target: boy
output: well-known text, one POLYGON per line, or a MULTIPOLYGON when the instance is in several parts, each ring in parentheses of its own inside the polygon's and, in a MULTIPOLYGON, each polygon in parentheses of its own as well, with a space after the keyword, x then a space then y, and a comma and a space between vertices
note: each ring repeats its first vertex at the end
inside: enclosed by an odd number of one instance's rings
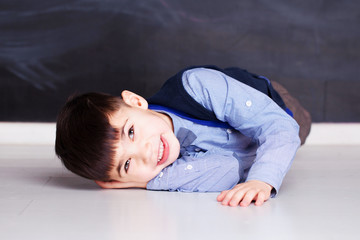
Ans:
MULTIPOLYGON (((126 188, 135 187, 155 190, 186 191, 222 191, 217 198, 223 205, 238 206, 247 206, 254 200, 256 205, 261 205, 272 196, 276 195, 300 144, 298 123, 286 112, 285 105, 281 98, 266 79, 237 68, 221 69, 214 66, 187 68, 167 81, 160 91, 148 101, 161 105, 149 105, 147 100, 136 94, 126 90, 121 93, 122 98, 98 93, 91 93, 77 96, 69 100, 59 114, 56 137, 56 153, 68 169, 81 176, 95 180, 97 184, 104 188, 126 188)), ((306 129, 305 139, 309 129, 308 121, 306 129)))

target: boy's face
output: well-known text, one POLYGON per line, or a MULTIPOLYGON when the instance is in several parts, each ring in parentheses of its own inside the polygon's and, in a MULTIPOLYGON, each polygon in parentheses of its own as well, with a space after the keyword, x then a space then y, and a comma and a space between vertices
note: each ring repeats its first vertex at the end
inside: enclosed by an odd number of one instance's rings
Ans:
POLYGON ((180 151, 180 145, 173 131, 173 127, 171 118, 164 114, 158 113, 148 109, 148 105, 145 99, 129 91, 122 92, 123 101, 127 104, 122 105, 121 109, 110 117, 110 124, 114 127, 119 129, 120 135, 119 140, 116 145, 116 152, 114 162, 114 167, 110 174, 112 180, 128 183, 146 183, 159 174, 163 168, 165 168, 176 160, 180 151))

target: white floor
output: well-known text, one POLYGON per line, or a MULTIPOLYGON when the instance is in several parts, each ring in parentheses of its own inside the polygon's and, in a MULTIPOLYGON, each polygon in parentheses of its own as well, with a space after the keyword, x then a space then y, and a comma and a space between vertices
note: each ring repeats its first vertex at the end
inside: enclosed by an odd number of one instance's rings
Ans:
POLYGON ((359 239, 360 193, 360 145, 347 146, 321 145, 310 145, 302 147, 297 155, 292 168, 285 179, 278 197, 270 200, 261 207, 226 207, 216 202, 217 193, 177 193, 149 191, 136 189, 124 190, 103 190, 90 181, 78 177, 66 171, 55 156, 51 145, 0 145, 0 240, 33 239, 103 239, 121 239, 125 240, 138 239, 156 240, 189 239, 308 239, 359 239))

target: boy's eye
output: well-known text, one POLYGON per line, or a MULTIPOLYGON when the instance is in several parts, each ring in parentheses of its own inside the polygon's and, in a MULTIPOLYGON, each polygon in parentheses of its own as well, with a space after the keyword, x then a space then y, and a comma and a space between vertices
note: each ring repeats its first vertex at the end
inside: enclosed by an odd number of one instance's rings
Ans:
POLYGON ((132 139, 133 139, 134 135, 134 127, 133 126, 129 129, 128 134, 129 138, 132 139))
POLYGON ((130 159, 126 161, 124 165, 124 169, 127 174, 127 172, 128 171, 130 164, 130 159))

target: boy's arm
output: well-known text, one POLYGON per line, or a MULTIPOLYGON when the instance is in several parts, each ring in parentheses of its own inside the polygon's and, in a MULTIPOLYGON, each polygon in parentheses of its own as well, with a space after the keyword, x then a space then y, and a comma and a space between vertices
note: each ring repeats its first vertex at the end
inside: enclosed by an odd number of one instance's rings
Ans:
POLYGON ((245 183, 238 184, 231 190, 225 191, 219 195, 218 200, 226 204, 244 202, 240 205, 246 205, 253 200, 258 200, 257 204, 261 204, 265 200, 269 198, 273 188, 276 194, 300 144, 298 133, 299 127, 293 119, 266 95, 218 71, 207 69, 196 69, 185 72, 183 76, 183 84, 188 93, 199 103, 209 110, 214 112, 217 118, 222 121, 227 122, 234 128, 257 142, 258 146, 254 163, 250 169, 245 183))
POLYGON ((209 152, 194 157, 192 156, 183 156, 179 158, 171 165, 163 169, 160 174, 148 182, 147 189, 152 190, 163 190, 187 192, 217 192, 234 187, 239 181, 243 171, 237 159, 229 153, 227 154, 217 154, 209 152))

